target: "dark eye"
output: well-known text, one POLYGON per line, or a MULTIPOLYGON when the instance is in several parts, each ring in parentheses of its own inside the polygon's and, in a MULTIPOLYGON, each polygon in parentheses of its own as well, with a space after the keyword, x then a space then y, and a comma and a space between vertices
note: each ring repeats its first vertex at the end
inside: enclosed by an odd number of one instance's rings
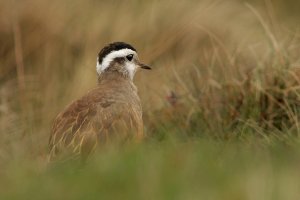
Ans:
POLYGON ((129 62, 130 61, 133 59, 133 54, 130 54, 126 56, 126 58, 129 62))

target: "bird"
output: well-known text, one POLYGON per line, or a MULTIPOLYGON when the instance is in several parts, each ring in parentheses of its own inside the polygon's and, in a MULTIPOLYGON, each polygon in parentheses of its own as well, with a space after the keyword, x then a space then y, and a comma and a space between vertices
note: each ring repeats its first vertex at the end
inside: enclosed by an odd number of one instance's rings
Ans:
POLYGON ((54 120, 49 140, 49 159, 53 160, 60 155, 70 155, 78 157, 84 156, 85 157, 89 156, 100 144, 104 144, 110 141, 121 139, 132 138, 139 140, 144 139, 142 112, 141 102, 138 93, 137 88, 133 82, 134 75, 138 69, 142 69, 151 70, 150 66, 140 62, 137 54, 137 50, 130 44, 123 42, 114 42, 105 46, 98 54, 96 68, 98 78, 98 82, 97 86, 78 99, 69 104, 54 120))

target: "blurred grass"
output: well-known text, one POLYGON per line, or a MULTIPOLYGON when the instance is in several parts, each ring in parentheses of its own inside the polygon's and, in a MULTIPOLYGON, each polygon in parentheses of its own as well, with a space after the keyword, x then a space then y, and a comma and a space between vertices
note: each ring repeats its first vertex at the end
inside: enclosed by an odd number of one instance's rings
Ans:
POLYGON ((59 198, 80 199, 193 199, 299 199, 299 112, 300 66, 299 55, 300 49, 298 1, 292 0, 237 1, 167 1, 97 1, 93 0, 83 1, 76 0, 54 1, 27 0, 23 1, 0 1, 0 189, 0 199, 55 199, 59 198), (65 105, 96 85, 95 61, 98 51, 106 44, 113 41, 125 41, 137 47, 141 60, 154 66, 151 72, 139 72, 135 78, 143 104, 145 128, 148 137, 144 144, 128 144, 121 146, 104 147, 84 166, 71 162, 48 168, 46 164, 47 143, 52 120, 65 105))
POLYGON ((171 140, 162 143, 150 142, 140 145, 131 145, 119 147, 107 147, 98 152, 86 165, 82 166, 75 162, 69 162, 50 168, 46 171, 33 169, 33 163, 22 162, 21 171, 19 166, 20 161, 11 163, 9 168, 2 176, 2 183, 0 195, 0 199, 125 199, 258 199, 299 199, 299 140, 287 148, 274 140, 272 145, 263 140, 254 144, 248 144, 237 142, 228 142, 205 139, 199 139, 183 143, 175 140, 171 140))

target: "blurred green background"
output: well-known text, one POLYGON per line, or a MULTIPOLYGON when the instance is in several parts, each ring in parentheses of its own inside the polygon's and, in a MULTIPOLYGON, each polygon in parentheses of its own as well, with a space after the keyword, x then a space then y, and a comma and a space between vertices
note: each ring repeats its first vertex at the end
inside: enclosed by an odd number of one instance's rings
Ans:
POLYGON ((299 14, 300 2, 295 0, 264 0, 242 1, 238 0, 138 1, 55 0, 51 1, 37 0, 10 1, 0 0, 0 199, 231 199, 300 199, 300 149, 299 145, 300 83, 300 53, 299 14), (109 145, 99 149, 85 166, 71 161, 51 166, 47 164, 47 145, 52 122, 56 115, 71 101, 79 97, 98 83, 95 69, 97 53, 103 46, 114 41, 124 41, 136 47, 142 61, 153 66, 152 72, 139 72, 135 78, 143 106, 145 130, 147 137, 142 144, 109 145))

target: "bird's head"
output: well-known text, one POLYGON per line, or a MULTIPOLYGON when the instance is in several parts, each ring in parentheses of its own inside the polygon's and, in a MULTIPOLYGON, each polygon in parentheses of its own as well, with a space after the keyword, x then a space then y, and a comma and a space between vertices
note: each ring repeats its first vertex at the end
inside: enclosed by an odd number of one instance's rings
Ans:
POLYGON ((96 69, 99 76, 104 76, 106 72, 107 73, 118 73, 123 76, 126 77, 130 78, 132 80, 134 76, 136 71, 140 68, 145 69, 152 69, 147 65, 143 64, 139 61, 136 49, 130 45, 126 43, 122 42, 116 42, 109 44, 106 46, 99 52, 97 62, 96 69))

